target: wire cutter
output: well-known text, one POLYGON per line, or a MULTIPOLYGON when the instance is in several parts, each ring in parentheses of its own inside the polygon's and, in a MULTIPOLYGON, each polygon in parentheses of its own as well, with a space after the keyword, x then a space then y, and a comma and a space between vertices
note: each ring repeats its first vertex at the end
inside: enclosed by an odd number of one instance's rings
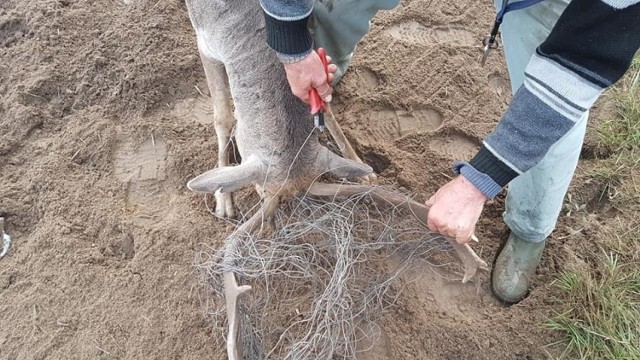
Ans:
MULTIPOLYGON (((319 95, 316 89, 312 88, 309 95, 310 99, 311 110, 314 120, 314 126, 321 132, 325 130, 324 114, 327 110, 327 104, 319 95)), ((317 52, 323 64, 325 72, 328 82, 328 63, 327 59, 326 52, 323 48, 319 48, 317 52)))

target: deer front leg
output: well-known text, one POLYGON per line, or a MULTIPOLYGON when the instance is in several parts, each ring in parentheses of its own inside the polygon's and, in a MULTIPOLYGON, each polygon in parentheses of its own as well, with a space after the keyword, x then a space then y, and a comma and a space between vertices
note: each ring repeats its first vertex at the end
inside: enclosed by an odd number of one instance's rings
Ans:
MULTIPOLYGON (((213 105, 214 128, 217 136, 218 148, 218 167, 223 167, 228 166, 232 147, 231 140, 231 135, 235 122, 232 112, 231 105, 231 96, 229 87, 229 83, 224 64, 218 60, 211 58, 200 52, 201 59, 203 64, 213 105)), ((224 193, 217 191, 215 192, 216 204, 215 214, 219 217, 235 217, 232 193, 224 193)))
MULTIPOLYGON (((328 116, 325 122, 325 124, 330 133, 336 142, 343 156, 348 159, 361 163, 364 163, 359 157, 344 134, 340 126, 337 121, 333 112, 329 104, 327 104, 327 112, 328 116)), ((362 178, 366 181, 372 181, 378 177, 373 173, 369 175, 362 178)))

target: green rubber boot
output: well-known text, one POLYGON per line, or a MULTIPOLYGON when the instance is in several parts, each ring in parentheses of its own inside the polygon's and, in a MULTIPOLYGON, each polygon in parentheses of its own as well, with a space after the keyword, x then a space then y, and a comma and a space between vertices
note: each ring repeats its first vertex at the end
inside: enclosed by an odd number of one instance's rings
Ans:
POLYGON ((509 237, 506 244, 497 258, 493 268, 492 279, 492 288, 495 296, 503 302, 512 304, 520 301, 525 298, 528 292, 537 267, 540 261, 547 240, 537 243, 528 242, 519 238, 512 233, 509 237))

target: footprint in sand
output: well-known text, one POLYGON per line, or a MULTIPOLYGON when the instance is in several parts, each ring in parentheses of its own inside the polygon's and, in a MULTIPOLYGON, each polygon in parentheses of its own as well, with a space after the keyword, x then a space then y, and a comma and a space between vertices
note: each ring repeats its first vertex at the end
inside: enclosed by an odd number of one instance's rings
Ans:
POLYGON ((443 122, 443 117, 441 113, 434 109, 430 108, 420 108, 410 111, 386 109, 380 110, 371 110, 365 113, 361 121, 366 127, 374 142, 389 142, 412 133, 424 131, 433 131, 439 128, 443 122))
POLYGON ((459 320, 472 319, 479 315, 467 306, 476 302, 487 294, 478 291, 477 287, 471 284, 463 284, 459 281, 448 279, 446 275, 450 275, 426 263, 422 263, 423 266, 412 269, 403 275, 404 281, 412 281, 409 290, 417 294, 421 294, 420 299, 422 304, 413 304, 416 308, 420 307, 424 309, 424 314, 443 313, 452 319, 459 320))
POLYGON ((489 87, 495 91, 499 96, 506 95, 511 91, 511 86, 509 80, 505 79, 503 76, 498 73, 493 73, 488 76, 488 83, 489 87))
MULTIPOLYGON (((354 66, 345 76, 341 84, 350 91, 355 91, 356 94, 374 94, 381 82, 379 75, 368 68, 360 66, 354 66)), ((334 93, 334 99, 331 104, 334 109, 339 109, 343 104, 338 103, 339 95, 340 94, 334 93)))
POLYGON ((11 47, 20 43, 26 39, 32 36, 26 20, 21 18, 12 18, 14 19, 3 20, 5 21, 0 20, 0 48, 7 48, 11 47))
POLYGON ((368 324, 364 327, 357 330, 363 333, 358 335, 359 340, 357 346, 358 352, 355 357, 356 360, 387 360, 392 359, 391 348, 391 342, 389 336, 385 330, 376 324, 368 324))
POLYGON ((372 71, 366 68, 360 68, 356 70, 357 80, 357 84, 359 89, 375 89, 378 85, 378 78, 376 74, 372 71))
MULTIPOLYGON (((481 290, 473 284, 462 284, 459 280, 449 279, 450 273, 430 264, 425 260, 420 260, 416 266, 402 273, 397 281, 403 285, 402 301, 397 303, 398 310, 402 311, 404 307, 408 307, 412 311, 416 324, 430 322, 432 316, 445 316, 453 322, 476 322, 486 317, 473 306, 480 301, 492 301, 491 295, 481 290)), ((395 347, 396 343, 391 339, 398 340, 397 333, 393 331, 395 327, 385 329, 384 325, 392 322, 379 321, 372 326, 360 328, 358 350, 363 352, 356 354, 356 360, 386 360, 400 358, 408 358, 399 356, 404 349, 395 347)), ((392 257, 392 261, 399 260, 392 257)))
POLYGON ((439 137, 435 137, 429 141, 429 148, 433 151, 452 160, 469 159, 475 155, 480 145, 478 141, 472 137, 462 133, 455 133, 439 137))
POLYGON ((193 121, 205 125, 213 124, 214 119, 211 104, 209 98, 201 96, 200 97, 188 98, 182 100, 176 103, 170 113, 178 119, 184 119, 188 121, 193 121))
POLYGON ((411 44, 431 46, 446 44, 457 46, 475 46, 478 42, 474 33, 470 30, 464 27, 451 25, 449 26, 427 27, 415 21, 408 21, 394 25, 384 31, 388 35, 395 39, 411 44))
POLYGON ((164 219, 169 210, 169 204, 171 197, 165 185, 166 175, 167 145, 163 139, 157 136, 148 139, 136 148, 129 144, 122 144, 115 150, 115 175, 119 180, 127 183, 127 208, 134 208, 134 222, 140 225, 152 225, 164 219))

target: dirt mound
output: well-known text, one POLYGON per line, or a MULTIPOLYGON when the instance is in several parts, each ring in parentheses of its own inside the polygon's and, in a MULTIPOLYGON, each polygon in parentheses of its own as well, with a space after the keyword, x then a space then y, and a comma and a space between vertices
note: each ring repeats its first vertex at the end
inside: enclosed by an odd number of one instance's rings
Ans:
MULTIPOLYGON (((207 245, 216 247, 234 225, 212 218, 201 196, 191 194, 184 185, 188 179, 214 165, 216 146, 205 82, 184 4, 179 0, 152 1, 128 6, 119 1, 55 0, 4 0, 0 5, 0 209, 15 242, 0 267, 0 358, 110 359, 226 358, 222 344, 223 329, 214 328, 203 313, 201 286, 193 268, 195 254, 207 245)), ((490 3, 474 2, 453 3, 412 0, 376 18, 371 32, 359 47, 352 66, 337 91, 335 113, 359 152, 382 174, 382 181, 427 196, 449 178, 451 161, 471 156, 504 110, 509 99, 509 87, 503 58, 496 52, 484 69, 478 64, 481 37, 488 31, 493 15, 490 3)), ((554 341, 554 334, 540 327, 548 311, 544 285, 553 275, 563 253, 561 243, 549 249, 559 255, 545 257, 538 288, 522 304, 505 309, 490 294, 486 274, 479 285, 466 285, 425 269, 422 273, 409 274, 397 285, 405 288, 394 310, 382 318, 382 337, 362 359, 533 359, 546 358, 544 345, 554 341)), ((490 263, 503 237, 500 200, 488 209, 478 234, 484 241, 475 248, 490 263)), ((237 195, 237 204, 246 212, 258 199, 248 190, 237 195)))

